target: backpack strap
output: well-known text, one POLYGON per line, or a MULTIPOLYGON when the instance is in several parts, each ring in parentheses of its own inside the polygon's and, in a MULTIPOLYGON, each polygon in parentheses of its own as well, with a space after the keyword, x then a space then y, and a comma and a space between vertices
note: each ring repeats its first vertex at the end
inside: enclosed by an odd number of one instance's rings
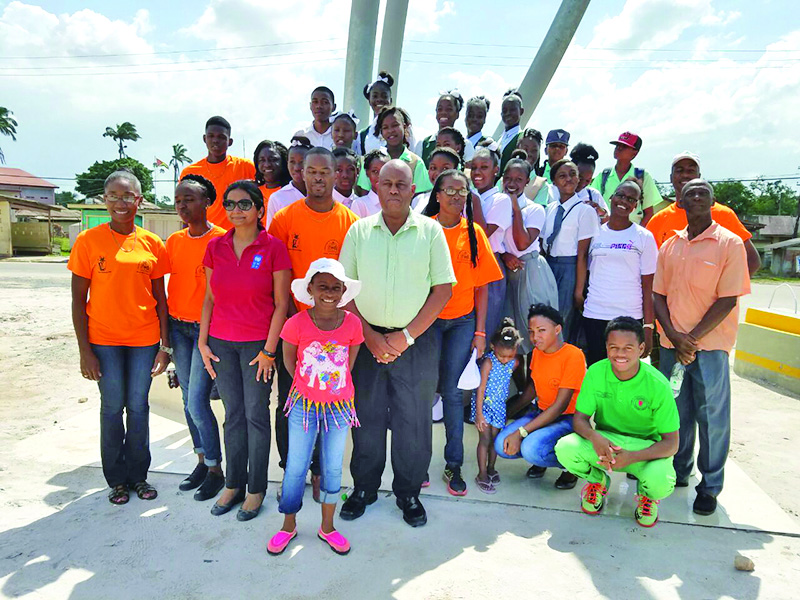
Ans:
POLYGON ((605 193, 607 182, 610 176, 611 172, 611 168, 607 168, 602 171, 601 187, 601 191, 600 189, 601 194, 605 197, 605 193))
POLYGON ((362 156, 366 154, 366 139, 369 132, 370 126, 361 131, 359 135, 361 152, 362 156))

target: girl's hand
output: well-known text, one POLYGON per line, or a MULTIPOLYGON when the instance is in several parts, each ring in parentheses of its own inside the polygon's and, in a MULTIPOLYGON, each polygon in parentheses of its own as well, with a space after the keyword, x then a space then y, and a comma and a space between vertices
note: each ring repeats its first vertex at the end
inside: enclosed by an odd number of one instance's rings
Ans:
POLYGON ((504 452, 509 456, 515 456, 519 454, 522 439, 518 429, 507 436, 504 441, 504 452))
POLYGON ((488 428, 488 424, 486 421, 484 416, 480 410, 475 419, 474 423, 479 432, 485 432, 488 428))
POLYGON ((219 362, 220 360, 217 356, 213 354, 208 344, 203 344, 198 346, 206 370, 214 381, 216 378, 216 374, 213 367, 212 362, 219 362))
POLYGON ((163 373, 171 361, 171 357, 168 353, 163 351, 159 351, 156 356, 153 366, 151 370, 151 377, 155 377, 163 373))
POLYGON ((585 300, 583 295, 583 291, 576 291, 574 294, 574 306, 578 311, 583 311, 584 305, 585 300))
POLYGON ((485 336, 474 335, 471 346, 471 350, 476 349, 478 353, 478 359, 484 355, 486 346, 486 340, 485 336))
POLYGON ((94 353, 91 349, 88 349, 80 353, 80 369, 83 377, 92 381, 98 381, 102 375, 101 374, 99 361, 94 353))
POLYGON ((249 366, 258 365, 256 376, 256 381, 258 381, 263 374, 263 381, 266 383, 271 375, 274 368, 275 359, 267 356, 263 352, 259 352, 254 359, 250 361, 249 366))
POLYGON ((510 253, 502 253, 502 258, 507 268, 513 271, 517 271, 523 267, 523 263, 517 257, 510 253))

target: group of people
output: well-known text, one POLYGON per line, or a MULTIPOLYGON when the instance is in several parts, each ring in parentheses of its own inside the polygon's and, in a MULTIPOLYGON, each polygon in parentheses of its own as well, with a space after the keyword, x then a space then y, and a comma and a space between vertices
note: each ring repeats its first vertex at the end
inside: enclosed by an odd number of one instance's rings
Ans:
POLYGON ((101 458, 112 504, 126 504, 132 492, 148 501, 158 494, 149 482, 148 394, 151 380, 174 362, 198 466, 179 486, 200 502, 216 498, 211 513, 219 516, 237 507, 241 522, 257 517, 266 493, 272 424, 284 476, 278 504, 285 523, 266 545, 270 554, 281 554, 295 537, 309 468, 313 497, 323 508, 318 537, 340 555, 350 551, 350 543, 334 526, 347 433, 352 432, 351 472, 355 486, 338 513, 343 520, 357 520, 377 498, 391 429, 392 490, 405 521, 414 528, 428 522, 419 491, 428 484, 432 451, 432 405, 441 396, 445 434, 443 478, 451 495, 465 496, 463 432, 465 419, 478 429, 476 490, 492 495, 502 482, 496 458, 526 460, 529 478, 541 478, 549 467, 562 470, 554 486, 570 490, 582 478, 581 508, 591 515, 601 511, 613 470, 638 480, 637 522, 644 527, 657 523, 659 501, 690 481, 697 427, 701 433, 695 513, 713 514, 722 485, 730 434, 730 388, 728 356, 736 337, 738 297, 749 292, 749 275, 760 265, 748 233, 731 210, 715 202, 713 187, 701 177, 699 157, 687 151, 677 155, 670 166, 675 202, 662 199, 650 173, 633 165, 643 141, 628 131, 613 140, 615 165, 596 174, 597 150, 580 142, 569 153, 570 133, 519 128, 524 102, 514 89, 505 94, 500 112, 506 130, 497 142, 481 134, 491 103, 481 96, 465 102, 455 90, 442 94, 435 107, 439 130, 415 144, 409 114, 392 103, 392 76, 383 72, 363 90, 375 117, 363 130, 353 112, 337 112, 333 91, 322 85, 311 94, 312 124, 286 144, 264 139, 250 160, 230 156, 231 126, 222 116, 208 119, 203 137, 209 155, 185 169, 175 190, 175 208, 184 226, 165 241, 135 224, 143 189, 133 173, 112 172, 103 185, 110 222, 81 232, 71 252, 73 315, 83 377, 98 382, 101 398, 101 458), (223 440, 210 403, 214 386, 226 409, 223 440), (458 385, 475 360, 480 382, 465 392, 458 385), (466 105, 466 136, 453 127, 466 105), (268 407, 273 384, 279 397, 272 421, 268 407))

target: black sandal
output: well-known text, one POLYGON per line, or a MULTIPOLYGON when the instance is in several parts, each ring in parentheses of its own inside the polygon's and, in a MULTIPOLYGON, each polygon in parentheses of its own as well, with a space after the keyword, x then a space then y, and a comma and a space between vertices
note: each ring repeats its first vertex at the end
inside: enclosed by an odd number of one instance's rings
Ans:
POLYGON ((145 481, 142 481, 134 484, 133 488, 136 492, 139 499, 144 500, 154 500, 158 494, 156 489, 151 485, 145 481))
POLYGON ((121 505, 125 504, 129 501, 130 497, 128 490, 126 485, 117 485, 112 488, 108 495, 108 498, 111 503, 115 505, 121 505))

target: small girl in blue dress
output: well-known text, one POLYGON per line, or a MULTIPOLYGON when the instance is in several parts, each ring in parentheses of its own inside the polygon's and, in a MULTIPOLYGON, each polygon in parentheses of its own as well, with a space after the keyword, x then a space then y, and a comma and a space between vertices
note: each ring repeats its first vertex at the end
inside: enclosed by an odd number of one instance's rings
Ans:
POLYGON ((479 490, 488 494, 494 494, 496 490, 495 485, 500 483, 500 477, 495 468, 497 455, 494 449, 494 439, 506 424, 506 404, 509 394, 509 387, 512 373, 519 364, 517 353, 522 337, 515 327, 513 319, 505 318, 500 327, 493 335, 490 341, 491 351, 484 356, 480 366, 481 382, 477 390, 472 396, 471 417, 479 433, 479 440, 477 448, 478 474, 475 480, 479 490))

